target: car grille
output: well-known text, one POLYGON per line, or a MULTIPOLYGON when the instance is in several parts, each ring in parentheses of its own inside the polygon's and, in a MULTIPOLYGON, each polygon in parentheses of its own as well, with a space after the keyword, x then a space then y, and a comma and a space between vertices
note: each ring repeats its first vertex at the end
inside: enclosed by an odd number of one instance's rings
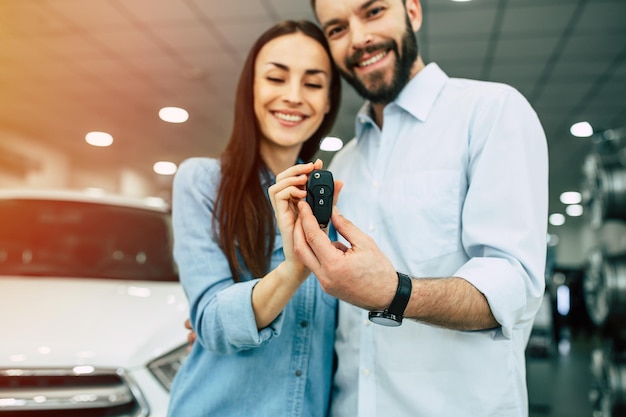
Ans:
POLYGON ((129 376, 120 370, 96 370, 90 369, 86 372, 73 370, 43 369, 0 369, 0 417, 144 417, 148 415, 147 405, 140 392, 129 376))

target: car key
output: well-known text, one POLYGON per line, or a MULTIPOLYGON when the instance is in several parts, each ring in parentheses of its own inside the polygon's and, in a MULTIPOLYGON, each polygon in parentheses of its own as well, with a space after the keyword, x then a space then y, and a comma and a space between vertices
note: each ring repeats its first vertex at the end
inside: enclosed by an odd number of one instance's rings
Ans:
POLYGON ((332 210, 334 191, 334 180, 331 172, 326 170, 314 170, 309 176, 306 188, 307 193, 306 202, 310 205, 315 216, 321 228, 326 228, 330 220, 332 210))

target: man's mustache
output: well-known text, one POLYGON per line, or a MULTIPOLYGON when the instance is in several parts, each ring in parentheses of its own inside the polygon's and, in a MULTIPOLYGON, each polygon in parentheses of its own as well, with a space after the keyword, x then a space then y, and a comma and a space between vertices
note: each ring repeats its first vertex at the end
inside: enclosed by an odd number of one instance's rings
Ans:
POLYGON ((375 52, 380 51, 391 49, 395 50, 395 41, 390 41, 374 45, 369 45, 365 47, 361 48, 357 50, 350 56, 346 58, 345 63, 347 68, 350 68, 356 65, 362 58, 366 54, 371 54, 375 52))

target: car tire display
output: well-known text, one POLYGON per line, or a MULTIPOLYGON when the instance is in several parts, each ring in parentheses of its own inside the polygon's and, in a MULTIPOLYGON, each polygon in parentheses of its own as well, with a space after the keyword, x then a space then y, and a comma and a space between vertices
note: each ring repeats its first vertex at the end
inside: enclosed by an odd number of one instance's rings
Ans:
MULTIPOLYGON (((593 350, 591 357, 591 372, 592 378, 590 396, 594 411, 594 417, 617 417, 626 415, 626 247, 610 249, 602 245, 590 250, 584 272, 583 285, 585 303, 590 317, 599 332, 604 347, 593 350)), ((589 214, 589 224, 593 230, 601 230, 610 222, 623 223, 626 219, 626 148, 620 146, 618 137, 598 144, 598 149, 587 156, 583 165, 584 180, 583 187, 583 201, 589 214)), ((622 236, 621 241, 626 242, 626 237, 622 236)))

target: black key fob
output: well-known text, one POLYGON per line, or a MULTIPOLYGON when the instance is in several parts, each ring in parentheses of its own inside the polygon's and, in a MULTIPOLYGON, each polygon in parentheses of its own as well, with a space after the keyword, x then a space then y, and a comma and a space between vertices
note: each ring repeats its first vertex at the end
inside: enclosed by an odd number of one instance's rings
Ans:
POLYGON ((332 210, 334 191, 334 180, 331 172, 326 170, 314 170, 309 176, 306 188, 307 192, 306 202, 311 206, 313 213, 321 227, 326 228, 330 220, 332 210))

